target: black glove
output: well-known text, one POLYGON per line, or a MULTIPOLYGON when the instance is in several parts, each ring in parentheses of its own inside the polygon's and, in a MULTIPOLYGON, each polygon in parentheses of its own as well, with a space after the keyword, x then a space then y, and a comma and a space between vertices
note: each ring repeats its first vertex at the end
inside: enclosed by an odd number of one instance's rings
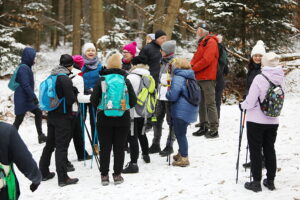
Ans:
POLYGON ((33 102, 36 106, 37 104, 38 106, 39 102, 37 98, 36 96, 33 100, 33 102))
POLYGON ((241 102, 239 102, 239 107, 240 111, 244 111, 243 110, 241 106, 241 102))
POLYGON ((33 192, 39 187, 40 183, 32 183, 30 186, 30 190, 33 192))
POLYGON ((88 90, 83 91, 85 92, 84 93, 85 95, 89 95, 93 93, 93 89, 92 88, 88 90))

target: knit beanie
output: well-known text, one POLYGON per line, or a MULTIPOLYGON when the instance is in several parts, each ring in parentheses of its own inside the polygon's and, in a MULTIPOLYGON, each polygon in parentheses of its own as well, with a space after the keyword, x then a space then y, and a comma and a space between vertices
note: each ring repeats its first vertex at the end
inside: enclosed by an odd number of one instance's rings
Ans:
POLYGON ((67 54, 63 54, 62 56, 61 54, 60 61, 60 65, 64 67, 69 67, 75 64, 74 63, 72 56, 71 56, 67 54))
POLYGON ((72 56, 75 66, 76 65, 78 65, 78 68, 81 69, 84 65, 84 58, 80 55, 76 55, 72 56))
POLYGON ((174 40, 169 40, 171 41, 167 41, 163 43, 161 47, 162 51, 163 51, 168 55, 174 53, 175 53, 176 43, 176 41, 174 40))
POLYGON ((86 51, 91 48, 95 50, 96 52, 96 48, 93 43, 85 43, 82 48, 82 54, 85 55, 86 51))
POLYGON ((255 54, 264 55, 266 53, 265 48, 264 42, 262 40, 258 40, 256 44, 253 48, 251 52, 251 56, 252 58, 255 54))
POLYGON ((117 68, 121 69, 122 65, 121 58, 119 54, 112 54, 108 60, 107 63, 107 68, 109 69, 113 68, 117 68))
POLYGON ((137 45, 137 44, 134 40, 134 42, 128 44, 123 47, 123 50, 128 50, 126 51, 130 52, 130 54, 134 57, 135 57, 137 45))
POLYGON ((197 24, 197 29, 200 28, 201 28, 209 32, 211 29, 210 25, 205 22, 206 21, 202 21, 197 24))
POLYGON ((153 40, 155 40, 155 34, 153 33, 146 35, 151 38, 153 40))
POLYGON ((273 52, 269 52, 264 54, 263 53, 262 60, 262 65, 265 66, 271 67, 275 67, 279 65, 280 57, 280 56, 273 52))
POLYGON ((139 56, 134 57, 131 62, 133 66, 134 65, 143 64, 147 64, 147 57, 139 55, 139 56))
POLYGON ((166 36, 166 33, 165 32, 161 30, 157 30, 155 33, 155 40, 162 36, 166 36))

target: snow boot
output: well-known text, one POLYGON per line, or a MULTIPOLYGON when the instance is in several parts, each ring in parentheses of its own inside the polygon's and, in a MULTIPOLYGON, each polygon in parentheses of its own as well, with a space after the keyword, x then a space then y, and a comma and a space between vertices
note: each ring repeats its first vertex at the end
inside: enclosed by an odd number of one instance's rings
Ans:
POLYGON ((38 135, 38 140, 39 144, 41 144, 45 142, 46 142, 47 138, 45 135, 46 134, 40 133, 42 134, 38 135))
POLYGON ((126 174, 133 173, 137 173, 139 172, 139 168, 137 164, 138 163, 133 163, 129 162, 123 170, 122 173, 126 174))
POLYGON ((208 128, 207 127, 203 127, 203 126, 199 128, 200 129, 195 132, 191 134, 193 134, 193 136, 202 136, 204 135, 208 132, 208 128))
POLYGON ((268 189, 272 191, 276 189, 274 184, 274 180, 272 180, 264 179, 263 181, 263 185, 268 188, 268 189))
POLYGON ((160 150, 160 154, 159 152, 160 156, 164 157, 169 155, 173 153, 174 151, 172 146, 168 145, 161 151, 160 150))
POLYGON ((254 181, 250 182, 246 182, 244 186, 246 189, 251 190, 254 192, 258 192, 262 191, 261 185, 260 181, 254 181))
POLYGON ((185 167, 189 165, 190 163, 188 159, 188 157, 180 157, 177 161, 173 161, 172 165, 175 166, 185 167))
POLYGON ((67 186, 68 185, 75 184, 80 180, 77 178, 70 178, 68 177, 67 179, 63 181, 59 181, 58 185, 61 187, 67 186))
POLYGON ((107 175, 101 175, 101 183, 104 187, 105 186, 109 185, 109 176, 107 175))
POLYGON ((142 155, 142 159, 143 159, 145 163, 150 163, 150 157, 147 153, 146 155, 142 155))
POLYGON ((179 160, 181 156, 179 152, 177 154, 173 156, 173 160, 176 161, 178 161, 179 160))
POLYGON ((117 174, 113 174, 113 178, 114 182, 115 185, 123 183, 124 181, 123 176, 122 178, 121 174, 115 175, 117 174))
POLYGON ((153 143, 149 149, 149 153, 151 154, 158 153, 161 151, 160 145, 158 144, 153 143))
POLYGON ((210 130, 212 131, 208 131, 205 135, 206 138, 211 139, 218 138, 219 136, 218 131, 214 131, 210 130))
POLYGON ((200 122, 196 124, 195 125, 196 129, 197 128, 201 127, 201 123, 200 122))
POLYGON ((48 174, 44 176, 43 174, 42 177, 42 181, 46 181, 51 179, 54 178, 55 174, 54 172, 49 172, 48 174))

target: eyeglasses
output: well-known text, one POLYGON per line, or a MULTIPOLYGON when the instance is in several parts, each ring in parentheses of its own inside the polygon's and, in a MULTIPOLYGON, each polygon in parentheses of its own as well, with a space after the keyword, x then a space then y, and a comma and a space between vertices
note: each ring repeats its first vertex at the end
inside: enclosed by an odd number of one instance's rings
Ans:
POLYGON ((125 51, 121 52, 124 54, 130 53, 131 52, 125 51))

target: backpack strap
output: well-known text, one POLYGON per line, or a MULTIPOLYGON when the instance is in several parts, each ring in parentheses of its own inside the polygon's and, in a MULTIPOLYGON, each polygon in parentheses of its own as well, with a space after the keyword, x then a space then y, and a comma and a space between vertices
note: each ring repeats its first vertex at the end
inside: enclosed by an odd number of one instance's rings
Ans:
POLYGON ((272 82, 271 82, 267 76, 262 73, 260 74, 268 81, 271 86, 277 86, 272 82))

